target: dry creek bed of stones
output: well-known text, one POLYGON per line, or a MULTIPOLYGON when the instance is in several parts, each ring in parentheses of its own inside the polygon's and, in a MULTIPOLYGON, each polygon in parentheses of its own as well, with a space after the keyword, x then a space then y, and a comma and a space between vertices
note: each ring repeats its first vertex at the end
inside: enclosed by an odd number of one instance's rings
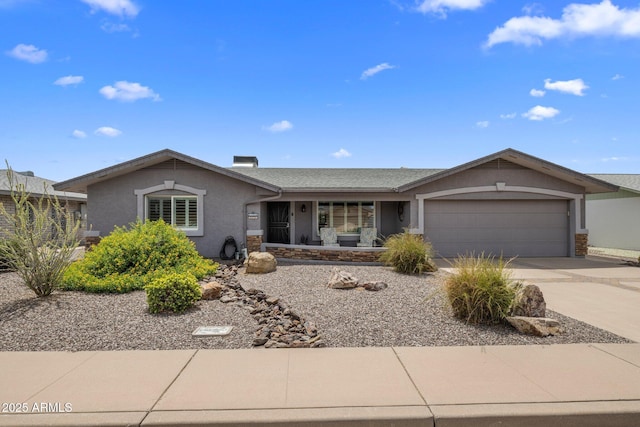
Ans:
POLYGON ((429 346, 558 344, 595 342, 606 343, 622 343, 630 341, 547 309, 547 316, 560 321, 563 333, 543 338, 521 335, 508 325, 476 326, 454 318, 447 307, 441 288, 446 272, 439 272, 415 276, 402 275, 382 266, 341 265, 337 268, 347 271, 362 282, 386 283, 388 287, 375 291, 367 291, 362 287, 347 290, 327 288, 327 283, 335 266, 329 265, 281 262, 274 273, 245 275, 243 267, 223 266, 209 281, 216 281, 223 285, 220 299, 199 301, 183 314, 148 314, 145 292, 139 291, 121 295, 74 292, 56 292, 48 298, 38 298, 22 284, 15 273, 0 273, 0 351, 38 351, 49 350, 72 351, 157 349, 212 349, 304 347, 429 346), (230 335, 197 337, 191 334, 199 326, 233 325, 230 335))

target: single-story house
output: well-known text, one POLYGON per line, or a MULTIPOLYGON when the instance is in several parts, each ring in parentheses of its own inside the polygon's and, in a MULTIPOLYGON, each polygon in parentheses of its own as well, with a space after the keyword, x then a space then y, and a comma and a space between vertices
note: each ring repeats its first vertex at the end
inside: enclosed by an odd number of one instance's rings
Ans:
POLYGON ((587 219, 586 225, 589 230, 589 245, 597 247, 634 250, 640 250, 640 174, 590 174, 591 177, 619 186, 619 190, 615 192, 588 194, 586 199, 587 219))
MULTIPOLYGON (((86 203, 87 195, 83 193, 79 193, 64 191, 58 191, 53 188, 54 181, 35 176, 32 171, 20 172, 4 169, 0 169, 0 202, 10 214, 15 212, 15 206, 11 197, 12 191, 12 184, 15 190, 18 185, 24 186, 24 189, 32 198, 37 199, 45 195, 53 196, 57 197, 61 204, 71 211, 79 219, 84 220, 86 213, 86 203)), ((0 229, 7 228, 10 224, 6 223, 5 219, 0 216, 0 229)))
POLYGON ((217 257, 228 235, 250 250, 270 251, 280 257, 350 260, 373 260, 382 248, 358 247, 362 229, 375 229, 379 236, 387 236, 407 229, 429 241, 440 256, 450 257, 469 252, 526 257, 552 256, 561 257, 585 255, 587 250, 587 231, 585 227, 585 195, 618 191, 615 185, 512 149, 507 149, 449 169, 398 169, 260 168, 256 157, 235 157, 233 167, 222 167, 167 149, 56 184, 56 190, 87 193, 88 226, 106 236, 116 226, 126 225, 138 219, 152 220, 161 218, 184 230, 204 256, 217 257), (321 229, 334 229, 338 242, 330 246, 321 246, 321 229))

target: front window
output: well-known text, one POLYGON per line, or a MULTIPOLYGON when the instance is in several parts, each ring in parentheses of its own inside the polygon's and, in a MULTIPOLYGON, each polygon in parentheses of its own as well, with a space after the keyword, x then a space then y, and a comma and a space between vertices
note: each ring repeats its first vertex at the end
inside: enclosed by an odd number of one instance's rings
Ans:
POLYGON ((338 234, 359 234, 362 228, 371 227, 375 227, 375 210, 373 202, 318 202, 317 214, 318 216, 318 233, 321 228, 328 227, 335 228, 338 234))
POLYGON ((197 197, 171 196, 173 197, 147 197, 147 219, 153 221, 163 219, 166 223, 171 224, 181 229, 194 229, 198 228, 197 202, 197 197))

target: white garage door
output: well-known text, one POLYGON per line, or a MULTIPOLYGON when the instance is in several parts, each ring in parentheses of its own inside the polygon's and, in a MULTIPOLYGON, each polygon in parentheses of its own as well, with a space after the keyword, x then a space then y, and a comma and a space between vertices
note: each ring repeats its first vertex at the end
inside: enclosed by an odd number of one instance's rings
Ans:
POLYGON ((507 257, 529 257, 568 256, 568 223, 568 202, 564 200, 556 200, 446 201, 426 200, 425 205, 425 213, 426 235, 439 255, 445 257, 452 257, 470 252, 490 254, 507 257))

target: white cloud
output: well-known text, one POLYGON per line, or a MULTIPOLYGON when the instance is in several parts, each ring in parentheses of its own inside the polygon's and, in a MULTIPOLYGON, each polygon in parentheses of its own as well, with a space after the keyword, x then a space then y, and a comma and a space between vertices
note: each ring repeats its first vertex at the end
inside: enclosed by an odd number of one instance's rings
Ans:
POLYGON ((377 65, 366 70, 362 73, 360 79, 364 80, 376 74, 385 70, 396 68, 396 67, 385 62, 377 65))
POLYGON ((617 74, 612 77, 612 80, 619 80, 624 78, 624 76, 620 74, 617 74))
POLYGON ((352 156, 351 155, 351 153, 346 150, 347 149, 341 148, 340 149, 340 150, 331 154, 334 157, 338 159, 348 157, 352 156))
POLYGON ((140 7, 130 0, 80 0, 89 5, 94 13, 101 10, 110 14, 119 16, 136 17, 140 10, 140 7))
POLYGON ((108 22, 104 22, 100 27, 102 30, 108 33, 125 32, 127 32, 132 31, 130 27, 126 24, 122 23, 115 24, 115 23, 108 22))
POLYGON ((71 135, 73 138, 80 139, 86 138, 87 134, 83 131, 77 129, 73 131, 71 135))
POLYGON ((263 129, 274 133, 284 132, 292 129, 294 125, 290 122, 286 120, 281 120, 283 121, 273 123, 272 125, 268 126, 264 126, 263 129))
POLYGON ((543 11, 544 8, 542 4, 536 3, 532 3, 524 6, 523 5, 522 11, 527 15, 541 15, 543 11))
POLYGON ((489 121, 479 121, 475 123, 478 128, 485 128, 489 127, 490 123, 489 121))
POLYGON ((577 79, 565 81, 561 81, 551 82, 551 79, 545 79, 545 88, 549 90, 553 90, 571 94, 578 96, 582 96, 584 95, 583 91, 589 88, 582 79, 577 79))
POLYGON ((143 86, 138 83, 131 83, 127 81, 118 81, 112 86, 108 85, 103 87, 99 91, 104 97, 110 100, 117 100, 125 102, 133 102, 140 99, 150 98, 154 101, 161 101, 159 94, 157 94, 151 89, 149 87, 143 86))
POLYGON ((502 119, 514 119, 517 115, 517 113, 513 112, 515 113, 501 114, 499 117, 502 119))
POLYGON ((83 82, 84 79, 83 76, 74 76, 70 75, 68 76, 62 77, 57 79, 57 80, 52 84, 61 86, 76 85, 83 82))
POLYGON ((446 18, 448 11, 455 10, 474 10, 482 7, 491 0, 423 0, 417 8, 418 11, 422 13, 432 13, 438 15, 443 18, 446 18))
POLYGON ((97 135, 105 136, 110 137, 116 137, 122 134, 122 131, 112 127, 105 126, 97 129, 94 133, 97 135))
POLYGON ((48 56, 47 51, 43 49, 39 49, 33 45, 18 44, 11 51, 7 51, 6 54, 17 59, 21 60, 35 64, 45 62, 48 56))
POLYGON ((535 89, 531 89, 529 93, 531 96, 536 97, 542 97, 544 96, 546 92, 542 90, 535 89))
POLYGON ((564 8, 560 20, 541 16, 525 16, 512 18, 489 34, 485 47, 489 48, 500 43, 510 43, 528 45, 541 45, 543 41, 563 37, 586 37, 590 36, 601 37, 607 36, 627 38, 635 38, 640 37, 640 8, 628 9, 613 5, 610 0, 603 0, 599 3, 593 4, 570 4, 564 8))
POLYGON ((532 108, 527 112, 522 114, 522 116, 527 118, 530 120, 539 121, 553 117, 560 113, 560 111, 552 107, 546 107, 538 105, 532 108))

